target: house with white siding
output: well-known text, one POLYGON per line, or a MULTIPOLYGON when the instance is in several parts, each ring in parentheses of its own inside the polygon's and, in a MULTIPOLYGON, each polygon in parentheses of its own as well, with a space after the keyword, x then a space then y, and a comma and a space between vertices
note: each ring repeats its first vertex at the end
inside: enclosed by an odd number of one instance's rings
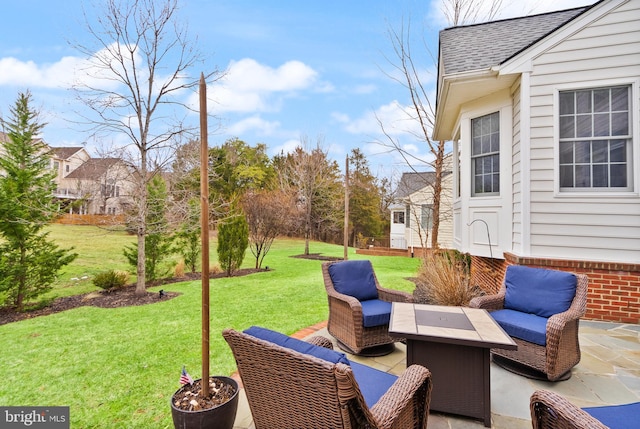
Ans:
POLYGON ((480 24, 448 28, 440 32, 437 95, 434 140, 453 140, 453 246, 472 255, 475 281, 489 291, 496 291, 508 264, 530 265, 586 273, 590 278, 587 318, 640 323, 640 0, 603 0, 585 7, 480 24))
MULTIPOLYGON (((427 172, 409 172, 403 173, 394 195, 394 204, 390 205, 391 216, 390 239, 390 247, 394 249, 407 249, 414 255, 419 249, 431 248, 431 235, 433 223, 433 208, 435 172, 429 171, 427 172)), ((438 234, 438 247, 443 248, 452 248, 452 214, 451 197, 452 185, 451 162, 452 156, 448 155, 444 161, 438 234)))

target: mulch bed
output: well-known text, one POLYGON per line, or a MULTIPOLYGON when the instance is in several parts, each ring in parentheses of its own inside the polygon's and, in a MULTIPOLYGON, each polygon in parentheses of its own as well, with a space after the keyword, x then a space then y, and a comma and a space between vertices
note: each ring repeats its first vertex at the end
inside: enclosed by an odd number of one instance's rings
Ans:
MULTIPOLYGON (((41 309, 19 312, 12 308, 4 307, 0 309, 0 325, 51 314, 83 306, 92 306, 104 308, 113 308, 144 305, 166 300, 176 297, 180 293, 163 291, 162 295, 158 292, 147 292, 141 296, 135 294, 135 284, 111 291, 100 290, 73 296, 57 298, 49 305, 41 309)), ((146 284, 150 287, 173 283, 201 279, 201 273, 188 273, 183 277, 166 279, 146 284)), ((266 270, 264 269, 241 269, 234 272, 233 277, 247 275, 266 270)), ((210 274, 210 278, 217 278, 226 277, 226 273, 210 274)))

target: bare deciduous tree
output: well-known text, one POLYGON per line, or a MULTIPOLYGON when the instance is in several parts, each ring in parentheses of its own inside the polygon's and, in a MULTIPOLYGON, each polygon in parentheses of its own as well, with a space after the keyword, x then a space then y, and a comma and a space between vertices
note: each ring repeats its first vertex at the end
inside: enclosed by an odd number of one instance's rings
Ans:
MULTIPOLYGON (((388 32, 396 58, 390 61, 397 74, 387 74, 407 89, 410 99, 409 106, 403 110, 410 120, 418 124, 418 131, 412 133, 416 140, 425 143, 434 159, 429 162, 418 158, 403 148, 399 141, 386 129, 379 117, 378 122, 386 139, 386 142, 378 142, 400 154, 403 159, 410 168, 415 171, 412 166, 414 162, 429 164, 433 170, 435 175, 434 180, 424 184, 432 186, 433 198, 433 221, 430 235, 432 248, 438 248, 438 233, 442 217, 441 213, 442 183, 445 168, 444 159, 447 154, 445 141, 434 141, 430 138, 435 116, 435 106, 430 99, 429 90, 423 83, 424 68, 420 68, 414 60, 411 49, 410 39, 411 27, 410 22, 404 30, 404 26, 399 32, 390 28, 388 32)), ((442 10, 449 23, 453 26, 494 19, 502 6, 502 0, 442 0, 442 10)), ((437 60, 425 45, 424 54, 429 55, 436 64, 437 60)))
POLYGON ((269 251, 272 244, 275 239, 279 235, 289 231, 290 223, 293 216, 294 200, 294 196, 281 190, 247 192, 242 199, 241 204, 246 217, 249 229, 249 247, 256 260, 255 269, 261 268, 264 258, 269 251))
MULTIPOLYGON (((138 257, 136 294, 145 293, 145 243, 148 202, 147 183, 172 160, 179 136, 190 130, 184 124, 187 107, 179 98, 180 93, 198 86, 198 78, 189 77, 188 72, 202 59, 177 18, 178 0, 106 0, 103 10, 97 11, 94 22, 85 14, 86 27, 97 47, 77 45, 77 49, 89 58, 84 78, 75 85, 79 98, 88 108, 89 114, 83 116, 95 136, 100 136, 120 142, 136 179, 134 195, 134 214, 131 224, 137 235, 138 257)), ((215 70, 207 78, 219 74, 215 70)))

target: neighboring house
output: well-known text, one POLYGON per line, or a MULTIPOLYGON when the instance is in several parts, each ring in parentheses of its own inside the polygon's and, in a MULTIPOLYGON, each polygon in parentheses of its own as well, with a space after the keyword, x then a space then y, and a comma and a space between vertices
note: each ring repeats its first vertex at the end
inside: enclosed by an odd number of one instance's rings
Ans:
MULTIPOLYGON (((67 213, 74 214, 100 214, 119 215, 124 213, 130 204, 132 192, 131 173, 122 160, 115 158, 91 158, 88 152, 82 147, 52 147, 48 145, 50 160, 50 168, 56 172, 55 182, 57 187, 54 196, 67 213)), ((0 132, 0 156, 4 153, 3 144, 9 138, 5 133, 0 132)))
POLYGON ((57 174, 55 179, 57 186, 55 193, 56 197, 62 200, 74 200, 82 198, 81 190, 71 187, 65 187, 61 180, 71 172, 75 170, 90 159, 88 152, 82 147, 50 147, 51 167, 57 174))
POLYGON ((587 317, 634 323, 640 322, 640 0, 602 0, 591 6, 538 15, 446 29, 440 32, 437 98, 434 139, 454 141, 454 247, 473 256, 474 281, 490 291, 497 290, 507 264, 531 265, 586 273, 590 280, 587 317))
POLYGON ((123 214, 129 206, 132 186, 131 173, 123 161, 117 158, 90 158, 59 180, 59 188, 71 190, 80 203, 69 205, 69 212, 83 214, 106 214, 110 215, 123 214))
MULTIPOLYGON (((395 194, 395 203, 390 206, 391 213, 390 248, 409 249, 412 254, 418 249, 431 247, 431 230, 433 223, 433 185, 435 178, 435 172, 413 172, 409 173, 403 173, 395 194)), ((451 199, 452 182, 451 165, 451 155, 445 158, 443 175, 440 211, 440 221, 438 233, 438 243, 440 248, 452 248, 452 222, 451 199)))

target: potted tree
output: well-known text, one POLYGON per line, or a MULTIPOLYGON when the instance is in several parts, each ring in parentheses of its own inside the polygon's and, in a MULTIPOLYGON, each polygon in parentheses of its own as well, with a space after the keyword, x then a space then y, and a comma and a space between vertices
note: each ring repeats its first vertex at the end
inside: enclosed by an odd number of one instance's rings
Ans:
POLYGON ((171 399, 172 418, 176 429, 232 429, 237 411, 239 386, 236 381, 229 377, 221 376, 209 377, 209 309, 210 305, 209 290, 209 236, 208 213, 208 149, 207 126, 206 89, 204 74, 201 74, 199 90, 200 106, 201 154, 201 173, 200 177, 201 205, 202 275, 201 277, 202 293, 202 379, 193 381, 183 366, 180 382, 183 386, 174 393, 171 399))

